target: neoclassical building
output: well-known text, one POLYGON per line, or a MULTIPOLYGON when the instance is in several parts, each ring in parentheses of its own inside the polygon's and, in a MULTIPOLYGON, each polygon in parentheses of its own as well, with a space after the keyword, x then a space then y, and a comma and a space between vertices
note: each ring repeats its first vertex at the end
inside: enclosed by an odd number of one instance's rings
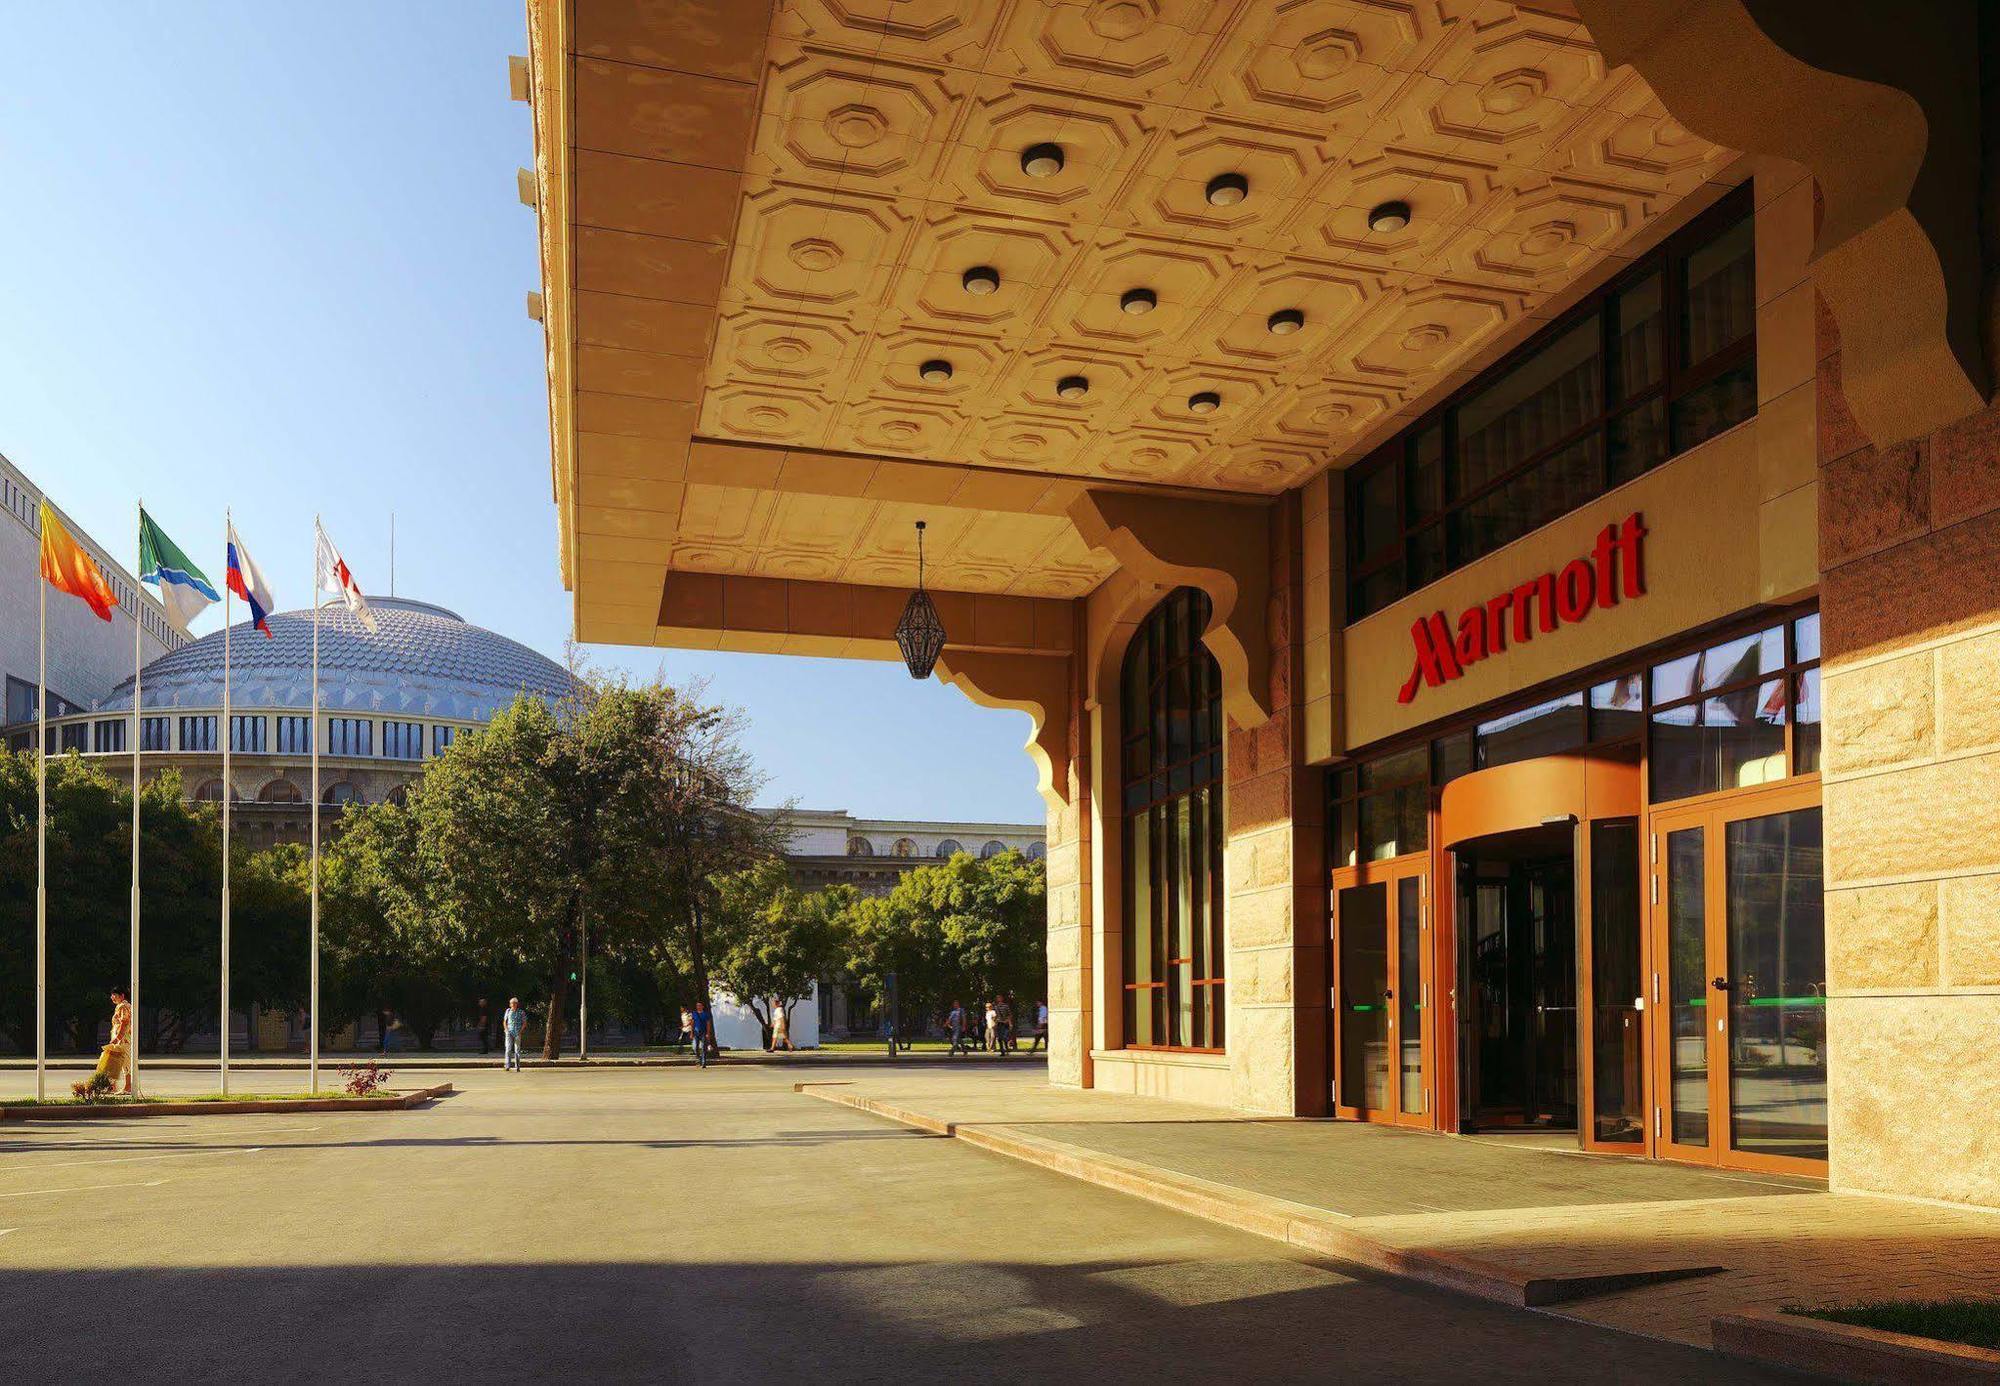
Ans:
MULTIPOLYGON (((311 736, 320 735, 321 833, 331 832, 344 806, 397 797, 454 738, 480 726, 523 693, 552 701, 565 697, 571 682, 564 667, 514 640, 469 623, 444 607, 405 598, 371 598, 378 628, 373 634, 342 608, 320 612, 320 720, 311 718, 313 618, 309 609, 272 614, 269 639, 245 623, 232 629, 229 726, 234 828, 255 844, 310 840, 311 736)), ((190 797, 219 801, 224 793, 222 751, 223 634, 217 630, 149 663, 141 676, 142 775, 178 769, 190 797)), ((79 752, 117 775, 129 776, 133 684, 129 676, 89 710, 49 719, 50 750, 79 752)), ((7 731, 11 750, 32 749, 33 727, 14 726, 7 731)))
POLYGON ((916 820, 856 819, 843 810, 794 809, 780 815, 788 831, 785 853, 795 879, 808 889, 834 884, 853 884, 866 894, 887 894, 908 870, 948 858, 961 851, 986 858, 1010 849, 1036 860, 1046 856, 1045 825, 1033 824, 916 820))

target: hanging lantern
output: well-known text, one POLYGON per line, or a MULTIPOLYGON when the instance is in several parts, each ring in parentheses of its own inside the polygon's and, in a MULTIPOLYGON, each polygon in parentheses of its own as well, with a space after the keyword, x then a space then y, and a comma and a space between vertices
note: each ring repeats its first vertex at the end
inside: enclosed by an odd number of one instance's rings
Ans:
POLYGON ((919 580, 896 627, 896 640, 905 663, 912 677, 921 680, 930 676, 946 642, 946 633, 935 607, 925 590, 923 536, 925 521, 916 521, 919 552, 919 580))

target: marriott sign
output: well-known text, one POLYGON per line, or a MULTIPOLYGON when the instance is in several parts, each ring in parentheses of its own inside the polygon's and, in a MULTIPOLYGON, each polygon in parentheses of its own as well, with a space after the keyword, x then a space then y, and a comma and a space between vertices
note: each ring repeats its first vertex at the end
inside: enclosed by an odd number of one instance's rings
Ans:
POLYGON ((1468 666, 1507 651, 1509 638, 1518 644, 1586 618, 1594 608, 1615 606, 1621 599, 1644 596, 1643 542, 1646 532, 1638 511, 1617 524, 1604 527, 1592 550, 1554 572, 1544 573, 1461 612, 1454 627, 1442 610, 1417 620, 1411 625, 1414 665, 1398 696, 1399 704, 1411 703, 1421 686, 1437 687, 1462 677, 1468 666))

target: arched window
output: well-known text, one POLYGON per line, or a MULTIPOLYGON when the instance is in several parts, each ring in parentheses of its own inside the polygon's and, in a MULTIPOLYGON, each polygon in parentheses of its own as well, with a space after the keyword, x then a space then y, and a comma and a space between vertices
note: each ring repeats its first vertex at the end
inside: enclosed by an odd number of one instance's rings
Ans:
POLYGON ((864 837, 856 835, 849 838, 848 845, 848 855, 852 857, 872 857, 875 853, 871 842, 864 837))
POLYGON ((345 781, 338 781, 324 788, 321 797, 322 804, 343 807, 352 804, 357 805, 363 803, 363 797, 355 785, 345 781))
POLYGON ((987 859, 996 856, 1007 850, 1005 843, 995 839, 984 843, 980 851, 980 858, 987 859))
POLYGON ((1218 664, 1199 641, 1212 613, 1209 598, 1195 588, 1180 588, 1169 594, 1143 621, 1127 652, 1121 674, 1123 797, 1123 937, 1124 1035, 1128 1047, 1221 1051, 1225 1040, 1222 715, 1218 664))
POLYGON ((1030 843, 1025 854, 1029 860, 1042 860, 1046 855, 1046 843, 1040 839, 1030 843))
POLYGON ((947 859, 965 850, 957 840, 948 838, 939 842, 935 849, 935 856, 941 859, 947 859))
POLYGON ((896 840, 892 848, 892 855, 904 858, 917 856, 917 849, 915 841, 907 837, 903 837, 896 840))
POLYGON ((223 789, 222 782, 218 779, 212 779, 201 783, 194 796, 195 800, 201 802, 221 802, 223 797, 223 789))
POLYGON ((385 802, 400 806, 406 805, 409 793, 409 786, 405 784, 399 784, 391 788, 385 796, 385 802))
POLYGON ((298 785, 286 779, 276 779, 264 785, 259 791, 257 797, 258 802, 269 804, 297 804, 303 802, 304 796, 298 785))

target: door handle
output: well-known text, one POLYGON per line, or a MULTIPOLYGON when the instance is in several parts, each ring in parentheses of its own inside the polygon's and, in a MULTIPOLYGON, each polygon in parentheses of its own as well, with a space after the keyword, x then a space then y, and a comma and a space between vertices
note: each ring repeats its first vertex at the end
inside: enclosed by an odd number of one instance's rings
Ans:
POLYGON ((1711 985, 1716 991, 1728 992, 1733 989, 1733 983, 1724 977, 1718 976, 1711 979, 1711 985))

